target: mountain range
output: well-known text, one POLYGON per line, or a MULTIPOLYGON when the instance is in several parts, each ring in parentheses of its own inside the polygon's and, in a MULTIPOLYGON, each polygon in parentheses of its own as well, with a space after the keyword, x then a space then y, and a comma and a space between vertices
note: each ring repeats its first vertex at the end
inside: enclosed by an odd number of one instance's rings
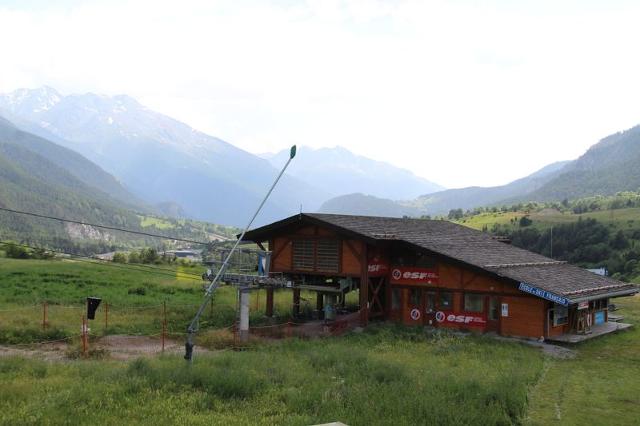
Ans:
POLYGON ((640 125, 627 130, 610 135, 591 147, 586 153, 575 160, 553 163, 530 175, 502 186, 490 187, 471 187, 441 191, 420 196, 410 201, 374 200, 355 194, 335 198, 324 203, 320 208, 320 212, 348 214, 376 214, 384 212, 396 211, 395 216, 405 215, 409 207, 409 215, 445 215, 452 209, 470 209, 474 207, 511 204, 530 201, 558 201, 596 195, 610 195, 622 191, 637 191, 640 187, 640 125))
MULTIPOLYGON (((278 173, 269 162, 219 139, 200 132, 179 121, 151 110, 126 95, 110 97, 92 94, 62 96, 52 88, 44 87, 36 90, 20 89, 0 97, 0 114, 23 129, 78 152, 117 178, 129 191, 149 204, 177 203, 188 217, 224 224, 239 225, 245 223, 278 173)), ((269 221, 298 211, 301 203, 313 210, 331 196, 290 176, 284 176, 263 211, 260 220, 269 221)))
MULTIPOLYGON (((261 157, 242 150, 220 139, 196 130, 186 124, 148 108, 125 94, 111 97, 91 93, 65 96, 47 86, 36 89, 20 89, 0 96, 0 114, 24 130, 77 152, 116 178, 118 182, 129 194, 122 193, 120 199, 137 200, 134 204, 152 206, 159 212, 237 226, 245 223, 286 160, 288 150, 261 157)), ((365 192, 374 196, 406 199, 438 190, 442 187, 389 164, 358 156, 341 147, 314 150, 301 147, 295 160, 275 190, 257 222, 268 222, 296 212, 303 208, 308 211, 317 210, 323 202, 333 197, 352 192, 365 192)), ((101 182, 98 187, 115 196, 101 182)))
MULTIPOLYGON (((272 154, 255 155, 148 108, 125 94, 113 97, 91 94, 63 96, 51 87, 22 89, 0 96, 0 118, 0 138, 5 187, 0 203, 20 199, 20 188, 39 188, 32 194, 27 190, 22 202, 37 195, 55 207, 55 192, 60 188, 65 195, 76 197, 75 206, 99 203, 116 218, 122 216, 118 211, 161 212, 176 217, 194 218, 222 224, 243 225, 253 211, 285 161, 288 150, 272 154)), ((391 216, 412 216, 445 214, 451 209, 507 204, 523 201, 548 201, 633 190, 640 188, 640 126, 604 138, 576 160, 551 164, 532 174, 505 185, 485 188, 477 187, 443 190, 440 186, 397 167, 357 155, 341 147, 315 149, 301 147, 295 160, 272 195, 256 224, 276 220, 301 210, 391 216)))
MULTIPOLYGON (((330 194, 341 195, 356 193, 365 193, 371 196, 396 200, 412 199, 421 195, 443 190, 442 186, 417 176, 410 171, 396 167, 388 163, 374 160, 353 153, 345 148, 338 146, 331 148, 314 149, 303 146, 298 149, 298 158, 291 165, 288 170, 289 174, 305 182, 330 194)), ((283 150, 275 154, 261 154, 262 157, 268 159, 276 168, 278 164, 283 164, 288 156, 288 150, 283 150)))

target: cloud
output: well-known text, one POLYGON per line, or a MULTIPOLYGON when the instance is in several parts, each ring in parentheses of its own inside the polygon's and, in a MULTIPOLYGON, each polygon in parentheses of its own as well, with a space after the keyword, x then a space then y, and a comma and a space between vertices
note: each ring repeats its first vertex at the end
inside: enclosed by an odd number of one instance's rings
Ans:
POLYGON ((635 102, 639 95, 640 58, 635 55, 639 12, 635 4, 609 3, 597 7, 581 2, 565 6, 548 1, 515 6, 509 3, 394 1, 321 1, 301 2, 124 1, 75 3, 62 8, 0 7, 0 39, 5 40, 0 91, 48 84, 66 93, 77 92, 126 93, 157 109, 253 152, 263 152, 302 142, 315 147, 341 145, 361 154, 395 163, 447 186, 500 184, 528 173, 552 161, 576 157, 599 138, 639 122, 635 102))

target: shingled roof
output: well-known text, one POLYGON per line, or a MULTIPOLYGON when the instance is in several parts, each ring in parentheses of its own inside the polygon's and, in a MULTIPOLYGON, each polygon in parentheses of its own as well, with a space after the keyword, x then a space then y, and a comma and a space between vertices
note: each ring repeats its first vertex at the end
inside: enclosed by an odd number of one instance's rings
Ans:
POLYGON ((497 241, 485 233, 444 220, 432 220, 308 213, 304 213, 249 231, 245 236, 244 240, 263 241, 276 230, 298 222, 308 222, 331 227, 339 231, 372 241, 386 240, 401 241, 490 272, 499 276, 518 282, 522 282, 566 298, 572 303, 589 299, 595 296, 632 294, 639 290, 636 286, 592 273, 584 269, 551 259, 544 256, 497 241))

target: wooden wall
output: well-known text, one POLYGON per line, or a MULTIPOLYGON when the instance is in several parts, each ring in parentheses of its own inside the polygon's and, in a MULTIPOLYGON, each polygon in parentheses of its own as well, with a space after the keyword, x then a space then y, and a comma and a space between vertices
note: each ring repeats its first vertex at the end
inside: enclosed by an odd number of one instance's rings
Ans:
POLYGON ((545 301, 536 297, 522 296, 501 296, 501 303, 507 303, 509 308, 508 317, 500 317, 500 335, 537 338, 545 335, 545 301))
POLYGON ((364 243, 358 240, 348 239, 342 238, 332 231, 321 227, 313 226, 307 226, 274 238, 270 244, 272 252, 272 257, 271 272, 296 272, 292 266, 292 241, 297 238, 335 238, 342 241, 341 250, 340 271, 334 275, 360 277, 361 269, 360 261, 364 243))

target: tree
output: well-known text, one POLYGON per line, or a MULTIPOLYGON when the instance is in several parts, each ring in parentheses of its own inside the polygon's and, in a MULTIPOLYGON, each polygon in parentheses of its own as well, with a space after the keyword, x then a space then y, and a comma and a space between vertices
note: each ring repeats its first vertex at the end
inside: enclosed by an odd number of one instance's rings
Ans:
POLYGON ((129 263, 141 263, 141 258, 140 253, 136 251, 133 251, 129 253, 128 260, 129 263))
POLYGON ((460 208, 456 209, 452 209, 449 211, 448 218, 451 220, 458 220, 462 218, 463 216, 463 210, 460 208))
POLYGON ((519 221, 519 226, 522 227, 526 227, 531 225, 532 224, 532 220, 527 216, 522 216, 519 221))
POLYGON ((619 230, 616 234, 612 240, 610 244, 612 248, 620 250, 623 249, 627 248, 629 246, 629 242, 627 238, 622 230, 619 230))
POLYGON ((29 259, 30 255, 26 248, 17 245, 13 243, 9 243, 6 247, 5 251, 7 258, 22 259, 29 259))
POLYGON ((112 261, 116 263, 127 263, 127 256, 125 253, 121 252, 115 252, 112 261))

